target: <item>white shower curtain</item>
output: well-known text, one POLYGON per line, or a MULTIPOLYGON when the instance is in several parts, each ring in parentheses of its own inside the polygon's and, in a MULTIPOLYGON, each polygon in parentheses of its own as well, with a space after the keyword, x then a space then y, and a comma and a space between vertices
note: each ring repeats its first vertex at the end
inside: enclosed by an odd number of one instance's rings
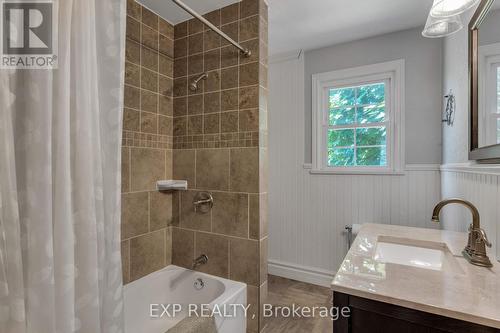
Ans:
POLYGON ((125 36, 125 0, 59 0, 58 25, 59 65, 57 70, 0 70, 0 333, 110 333, 123 331, 121 258, 120 253, 120 180, 122 109, 122 88, 125 36))

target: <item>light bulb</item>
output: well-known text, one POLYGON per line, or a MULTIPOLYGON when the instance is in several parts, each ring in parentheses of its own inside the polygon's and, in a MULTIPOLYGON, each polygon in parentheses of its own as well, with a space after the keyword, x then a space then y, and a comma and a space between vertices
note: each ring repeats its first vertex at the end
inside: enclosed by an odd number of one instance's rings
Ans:
POLYGON ((447 18, 453 16, 460 15, 480 2, 480 0, 435 0, 431 10, 430 15, 435 18, 447 18))
POLYGON ((463 28, 463 24, 459 16, 450 17, 438 19, 429 16, 426 23, 425 27, 422 33, 423 36, 429 38, 438 38, 448 36, 453 34, 457 32, 463 28))

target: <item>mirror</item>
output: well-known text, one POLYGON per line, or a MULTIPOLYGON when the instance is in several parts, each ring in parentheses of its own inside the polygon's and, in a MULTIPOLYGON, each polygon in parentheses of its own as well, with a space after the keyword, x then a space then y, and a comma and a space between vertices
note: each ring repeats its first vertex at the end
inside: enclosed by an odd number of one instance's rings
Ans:
POLYGON ((498 162, 500 158, 500 0, 483 0, 474 14, 469 27, 469 50, 470 84, 471 134, 470 141, 470 159, 488 162, 498 162))

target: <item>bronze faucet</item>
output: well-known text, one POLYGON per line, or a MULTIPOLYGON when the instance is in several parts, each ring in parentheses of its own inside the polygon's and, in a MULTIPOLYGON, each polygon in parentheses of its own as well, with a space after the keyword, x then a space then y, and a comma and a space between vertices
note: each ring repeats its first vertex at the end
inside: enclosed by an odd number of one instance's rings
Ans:
POLYGON ((433 211, 432 220, 434 222, 439 223, 439 213, 443 207, 449 204, 456 203, 461 204, 468 208, 471 212, 473 217, 473 222, 469 227, 468 244, 462 252, 463 255, 471 264, 486 267, 491 267, 492 264, 486 253, 486 246, 491 247, 491 243, 489 242, 485 232, 480 227, 480 216, 476 207, 469 201, 453 198, 455 199, 447 199, 440 202, 436 205, 433 211))

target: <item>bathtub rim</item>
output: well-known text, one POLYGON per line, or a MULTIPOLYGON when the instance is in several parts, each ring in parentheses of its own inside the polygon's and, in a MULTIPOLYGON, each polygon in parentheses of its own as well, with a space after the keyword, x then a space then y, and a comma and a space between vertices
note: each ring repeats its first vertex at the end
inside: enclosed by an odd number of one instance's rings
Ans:
MULTIPOLYGON (((149 279, 156 279, 160 275, 168 271, 188 271, 192 272, 203 277, 210 278, 221 281, 225 288, 221 295, 216 298, 209 303, 209 305, 221 304, 225 304, 232 298, 244 289, 248 292, 247 284, 243 282, 232 280, 201 272, 194 270, 171 264, 172 265, 168 265, 161 269, 144 276, 123 286, 123 293, 130 289, 132 290, 138 288, 149 279)), ((245 307, 248 303, 248 300, 246 300, 245 307)))

